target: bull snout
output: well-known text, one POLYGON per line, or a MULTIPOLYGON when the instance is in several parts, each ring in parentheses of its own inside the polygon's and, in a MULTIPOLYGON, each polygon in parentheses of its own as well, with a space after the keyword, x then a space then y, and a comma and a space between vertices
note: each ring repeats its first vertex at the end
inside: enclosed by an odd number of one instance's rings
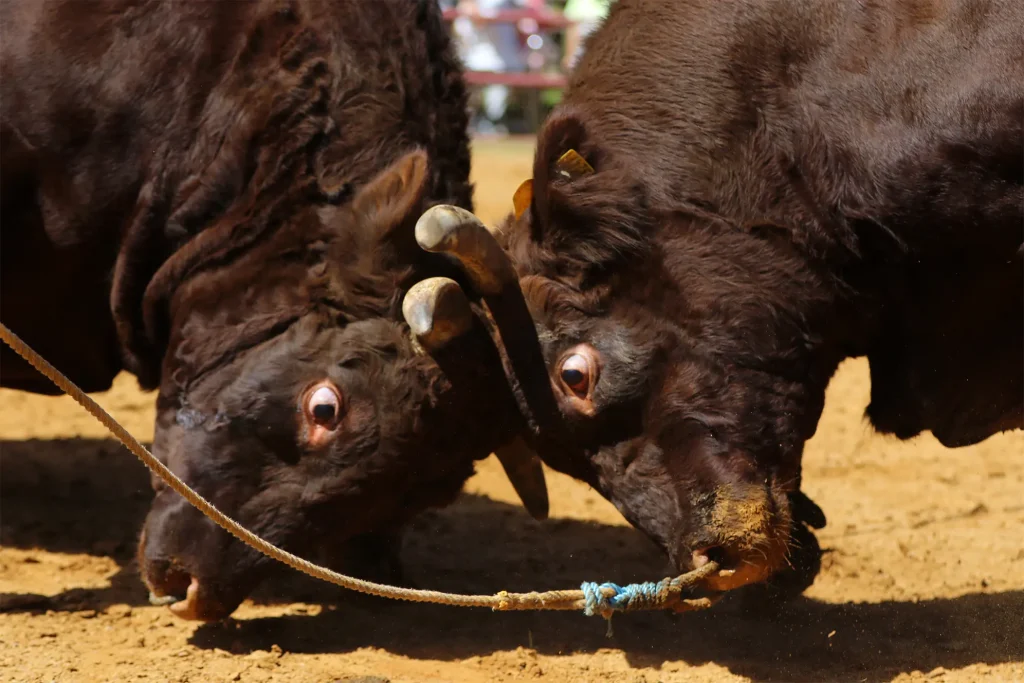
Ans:
POLYGON ((702 520, 696 532, 678 544, 671 554, 680 571, 686 571, 701 567, 712 560, 722 568, 706 580, 706 587, 716 591, 733 590, 747 585, 766 581, 777 572, 788 565, 792 518, 791 509, 786 495, 771 488, 748 485, 732 485, 723 487, 695 507, 698 517, 702 520))
POLYGON ((140 533, 137 556, 141 577, 150 592, 150 602, 166 606, 178 617, 191 620, 214 621, 228 617, 244 599, 244 576, 226 576, 234 571, 223 548, 225 539, 216 538, 223 533, 173 491, 163 490, 157 496, 140 533))
POLYGON ((784 553, 780 556, 783 562, 779 562, 780 555, 761 551, 755 551, 724 545, 716 545, 697 549, 691 552, 689 568, 698 568, 714 560, 721 568, 718 572, 708 577, 705 581, 706 587, 714 591, 727 591, 768 580, 784 563, 784 553))
POLYGON ((190 578, 186 571, 170 558, 157 557, 152 556, 148 549, 147 533, 145 526, 140 535, 136 553, 137 561, 141 576, 150 593, 150 603, 155 604, 166 604, 184 598, 190 578))

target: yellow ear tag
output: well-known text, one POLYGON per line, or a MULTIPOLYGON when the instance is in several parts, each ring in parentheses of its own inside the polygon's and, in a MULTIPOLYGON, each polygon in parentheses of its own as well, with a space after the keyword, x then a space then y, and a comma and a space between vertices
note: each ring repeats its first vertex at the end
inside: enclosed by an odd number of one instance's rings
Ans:
POLYGON ((559 158, 555 165, 556 171, 565 177, 570 179, 594 173, 594 169, 580 154, 573 149, 570 149, 559 158))
POLYGON ((516 219, 520 218, 528 209, 532 201, 533 189, 533 183, 532 179, 527 179, 518 187, 513 196, 513 202, 514 214, 516 219))

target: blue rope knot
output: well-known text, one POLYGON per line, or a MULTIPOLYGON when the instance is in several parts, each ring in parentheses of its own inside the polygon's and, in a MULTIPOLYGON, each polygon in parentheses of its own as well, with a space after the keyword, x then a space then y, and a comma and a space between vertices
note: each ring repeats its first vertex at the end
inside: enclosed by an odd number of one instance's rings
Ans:
POLYGON ((612 583, 584 582, 581 586, 585 601, 584 615, 589 616, 599 615, 609 618, 614 612, 641 609, 647 609, 660 605, 668 594, 667 590, 670 584, 669 578, 658 582, 647 582, 622 586, 612 583), (601 589, 610 589, 614 591, 613 595, 606 597, 601 589))

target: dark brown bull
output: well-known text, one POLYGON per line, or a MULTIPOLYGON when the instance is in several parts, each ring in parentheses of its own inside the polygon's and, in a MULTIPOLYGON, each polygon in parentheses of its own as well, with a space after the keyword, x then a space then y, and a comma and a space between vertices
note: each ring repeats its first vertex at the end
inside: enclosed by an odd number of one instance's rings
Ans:
POLYGON ((817 567, 809 526, 825 524, 820 511, 800 494, 802 448, 816 430, 829 380, 842 359, 866 355, 871 365, 872 395, 867 415, 876 430, 905 439, 929 430, 947 447, 964 446, 1024 425, 1024 190, 1024 5, 1014 0, 997 2, 901 0, 897 2, 620 0, 592 40, 563 100, 540 132, 532 180, 515 195, 521 214, 506 221, 496 242, 469 215, 439 206, 422 217, 418 237, 428 249, 449 252, 461 259, 494 316, 538 450, 550 464, 597 487, 630 521, 661 545, 681 571, 715 558, 726 567, 709 587, 727 590, 777 576, 792 563, 798 571, 789 589, 805 587, 817 567))
MULTIPOLYGON (((519 429, 490 416, 515 415, 509 393, 454 397, 448 375, 410 339, 399 308, 408 285, 431 275, 453 274, 452 265, 415 247, 412 226, 426 208, 441 201, 471 208, 466 99, 461 73, 435 3, 424 1, 165 2, 28 0, 2 3, 0 130, 2 137, 2 320, 87 391, 104 391, 122 368, 137 374, 143 388, 159 388, 154 452, 186 482, 248 528, 295 552, 335 559, 344 540, 374 547, 417 511, 453 500, 479 458, 519 429), (479 441, 445 428, 468 417, 486 418, 496 428, 479 441)), ((156 594, 189 598, 173 608, 183 617, 210 619, 228 615, 264 575, 270 562, 239 544, 156 481, 157 494, 138 547, 143 577, 156 594)), ((498 354, 490 344, 456 343, 448 348, 477 374, 504 380, 498 354)), ((48 381, 3 348, 3 386, 56 394, 48 381)), ((514 460, 515 448, 501 453, 520 487, 536 483, 540 464, 514 460)), ((545 515, 547 502, 542 490, 529 501, 535 514, 545 515)))

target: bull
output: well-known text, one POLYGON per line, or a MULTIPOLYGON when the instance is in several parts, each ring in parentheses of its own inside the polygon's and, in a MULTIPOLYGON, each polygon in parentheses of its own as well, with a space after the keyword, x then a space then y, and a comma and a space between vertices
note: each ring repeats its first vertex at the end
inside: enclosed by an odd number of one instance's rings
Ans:
MULTIPOLYGON (((86 391, 104 391, 122 369, 136 375, 143 389, 158 389, 154 453, 186 483, 244 525, 278 545, 338 565, 350 550, 369 549, 379 554, 384 580, 402 581, 392 540, 415 512, 452 501, 473 469, 473 460, 496 449, 538 517, 548 509, 540 466, 520 448, 502 449, 519 427, 489 417, 510 414, 511 395, 474 396, 452 393, 453 379, 410 336, 399 309, 410 285, 428 276, 462 276, 445 259, 422 252, 412 239, 415 221, 425 209, 440 202, 471 209, 466 95, 462 74, 436 3, 424 1, 340 2, 301 0, 199 3, 56 0, 24 0, 0 5, 4 39, 0 48, 0 209, 3 233, 0 293, 4 322, 86 391), (446 427, 468 417, 490 420, 493 429, 479 439, 459 437, 446 427)), ((170 608, 181 617, 205 620, 224 618, 266 575, 272 564, 213 525, 156 479, 156 495, 137 545, 141 574, 156 597, 178 599, 170 608)), ((2 386, 44 394, 57 393, 47 380, 3 347, 2 386)), ((491 345, 470 342, 449 347, 479 373, 504 382, 500 357, 491 345)))
POLYGON ((532 177, 514 195, 515 212, 492 233, 463 209, 436 206, 417 226, 420 245, 460 262, 472 281, 465 297, 490 309, 511 387, 529 429, 523 435, 548 464, 595 487, 665 551, 680 572, 715 560, 721 568, 706 584, 719 592, 757 584, 799 594, 821 566, 811 528, 825 524, 821 510, 800 492, 803 445, 815 434, 829 380, 845 358, 868 358, 872 395, 866 416, 877 431, 905 440, 928 430, 947 448, 963 447, 1024 424, 1024 6, 1014 1, 904 0, 884 4, 829 0, 620 0, 587 46, 562 101, 539 132, 532 177))

